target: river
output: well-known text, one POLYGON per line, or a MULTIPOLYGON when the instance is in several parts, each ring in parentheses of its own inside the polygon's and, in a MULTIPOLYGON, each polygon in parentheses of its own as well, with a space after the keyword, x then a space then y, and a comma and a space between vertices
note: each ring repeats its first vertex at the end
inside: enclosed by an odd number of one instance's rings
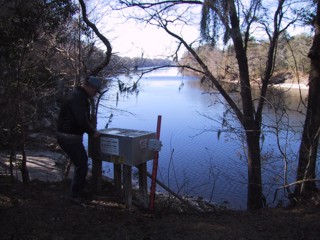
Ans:
MULTIPOLYGON (((115 83, 104 96, 99 107, 98 122, 98 129, 104 129, 108 123, 108 128, 124 128, 156 132, 157 116, 162 115, 162 122, 160 138, 163 146, 159 154, 158 178, 173 190, 182 195, 197 198, 202 198, 216 204, 223 205, 233 209, 246 209, 247 187, 247 167, 241 128, 233 115, 228 112, 225 102, 220 94, 214 93, 209 94, 200 86, 198 77, 183 76, 174 69, 165 69, 146 74, 139 82, 139 92, 117 95, 118 87, 115 83), (113 115, 111 122, 107 122, 111 113, 113 115)), ((262 140, 263 180, 263 192, 266 197, 268 205, 272 206, 284 199, 283 190, 278 193, 276 202, 272 203, 276 188, 284 184, 284 158, 280 153, 275 136, 275 121, 280 122, 279 115, 274 113, 275 104, 283 104, 280 100, 284 98, 290 109, 283 110, 279 145, 288 158, 287 167, 289 181, 294 180, 294 174, 301 132, 301 127, 304 121, 303 108, 298 90, 292 90, 280 93, 281 97, 268 97, 271 104, 266 107, 264 113, 264 122, 267 126, 263 128, 262 140), (291 129, 286 125, 286 121, 290 123, 291 129)), ((113 170, 112 164, 105 162, 103 166, 105 175, 112 176, 113 170)), ((119 76, 122 81, 129 82, 137 78, 134 76, 119 76)), ((235 92, 232 96, 235 100, 239 99, 239 93, 235 92)), ((306 98, 307 90, 302 90, 302 99, 306 98)), ((151 173, 152 161, 148 161, 148 168, 151 173)), ((157 191, 165 191, 158 186, 157 191)))

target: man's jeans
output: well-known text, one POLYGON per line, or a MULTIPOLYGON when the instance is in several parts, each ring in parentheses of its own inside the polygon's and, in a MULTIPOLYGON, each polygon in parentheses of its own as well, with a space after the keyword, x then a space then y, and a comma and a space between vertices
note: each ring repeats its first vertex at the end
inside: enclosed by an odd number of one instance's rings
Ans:
POLYGON ((62 149, 69 157, 71 161, 74 165, 74 172, 71 189, 72 191, 72 197, 76 197, 80 195, 84 188, 88 169, 88 157, 85 149, 82 142, 69 142, 65 139, 62 139, 58 137, 57 139, 58 143, 62 149))

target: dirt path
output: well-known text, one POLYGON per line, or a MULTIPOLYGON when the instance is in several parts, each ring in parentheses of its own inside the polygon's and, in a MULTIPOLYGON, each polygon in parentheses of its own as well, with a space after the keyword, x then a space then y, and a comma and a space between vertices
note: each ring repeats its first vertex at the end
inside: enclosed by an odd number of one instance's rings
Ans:
MULTIPOLYGON (((60 153, 46 150, 26 150, 27 158, 27 167, 29 172, 30 180, 38 180, 46 182, 53 182, 62 181, 64 177, 64 168, 66 161, 66 159, 64 155, 60 153)), ((9 156, 7 152, 3 151, 0 154, 0 162, 4 172, 8 174, 9 172, 9 156)), ((14 170, 15 177, 21 181, 21 175, 19 169, 15 165, 14 170)), ((17 157, 17 161, 23 157, 18 154, 17 157)))

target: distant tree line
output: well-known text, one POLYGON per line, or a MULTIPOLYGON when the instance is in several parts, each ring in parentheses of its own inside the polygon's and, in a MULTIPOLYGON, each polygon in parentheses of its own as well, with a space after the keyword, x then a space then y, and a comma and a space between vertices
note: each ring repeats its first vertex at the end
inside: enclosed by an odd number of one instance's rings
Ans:
MULTIPOLYGON (((299 74, 302 76, 306 76, 310 70, 310 58, 308 57, 308 53, 312 44, 313 36, 302 33, 298 35, 290 37, 285 34, 281 34, 279 38, 274 67, 274 75, 281 74, 285 76, 294 78, 299 74), (287 76, 283 74, 287 72, 287 76)), ((195 51, 204 61, 210 70, 216 74, 218 80, 239 81, 239 71, 237 61, 235 57, 235 50, 233 45, 227 46, 222 49, 209 43, 207 43, 195 49, 195 51)), ((264 41, 258 41, 254 39, 250 39, 247 51, 249 64, 250 80, 259 83, 260 79, 261 71, 265 66, 268 47, 268 42, 264 41)), ((200 66, 190 52, 186 52, 184 54, 179 62, 182 65, 196 66, 200 70, 200 66)), ((191 74, 198 74, 194 71, 191 71, 191 74)), ((284 81, 285 77, 278 80, 280 81, 284 81)), ((272 83, 282 83, 280 82, 271 82, 272 83)))

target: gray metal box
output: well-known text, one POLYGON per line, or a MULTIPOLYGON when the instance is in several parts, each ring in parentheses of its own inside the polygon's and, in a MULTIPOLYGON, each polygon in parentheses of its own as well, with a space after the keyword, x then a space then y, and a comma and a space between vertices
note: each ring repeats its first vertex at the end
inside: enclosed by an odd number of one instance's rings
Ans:
POLYGON ((100 134, 100 154, 99 159, 105 161, 113 162, 131 166, 136 166, 154 158, 154 152, 148 148, 148 143, 150 139, 155 139, 156 133, 153 132, 136 130, 116 128, 112 128, 108 129, 99 130, 100 134))

